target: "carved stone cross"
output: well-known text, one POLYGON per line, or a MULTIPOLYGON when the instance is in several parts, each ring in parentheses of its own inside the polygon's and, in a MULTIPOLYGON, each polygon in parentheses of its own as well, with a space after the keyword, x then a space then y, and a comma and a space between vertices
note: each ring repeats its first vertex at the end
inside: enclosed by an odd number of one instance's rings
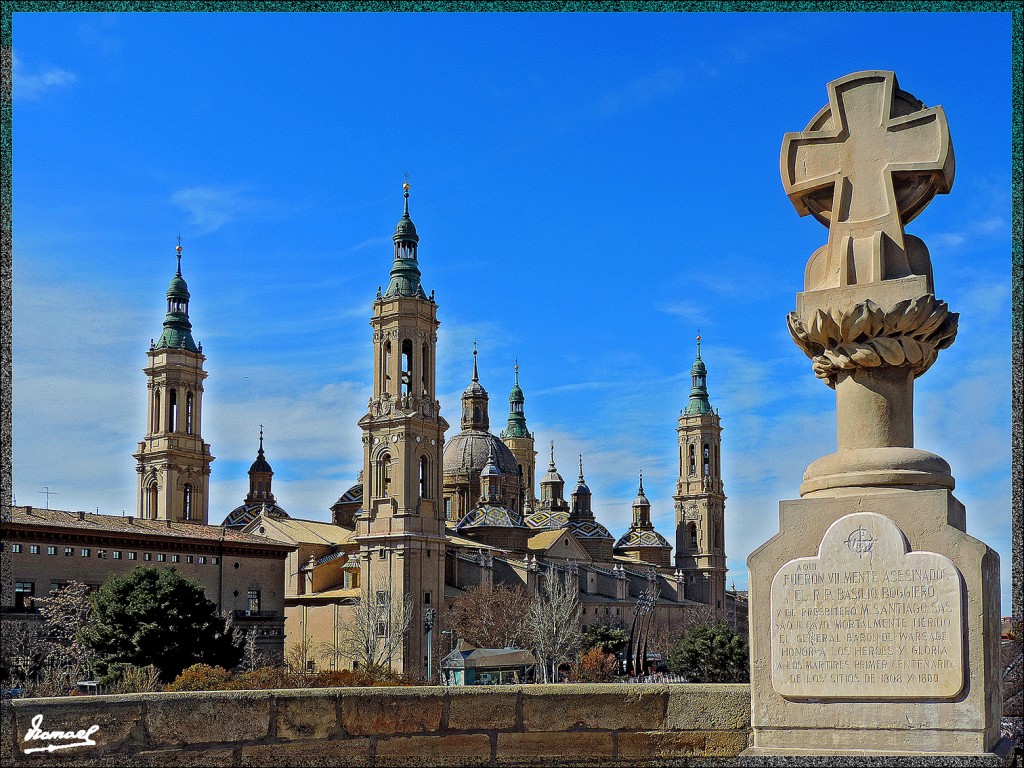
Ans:
POLYGON ((829 240, 824 252, 817 252, 808 267, 807 290, 871 283, 918 274, 931 275, 927 250, 904 242, 903 227, 921 211, 937 193, 949 192, 954 174, 954 159, 947 122, 941 106, 929 109, 900 88, 892 71, 866 71, 847 76, 828 84, 829 104, 815 116, 803 132, 785 134, 780 165, 786 192, 801 215, 811 214, 829 228, 829 240))

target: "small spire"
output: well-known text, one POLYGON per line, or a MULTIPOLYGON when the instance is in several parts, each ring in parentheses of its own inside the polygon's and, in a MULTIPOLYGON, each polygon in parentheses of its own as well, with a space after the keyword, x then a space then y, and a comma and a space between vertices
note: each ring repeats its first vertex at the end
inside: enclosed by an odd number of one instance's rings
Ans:
POLYGON ((639 475, 639 488, 638 495, 644 495, 643 480, 643 474, 641 468, 639 475))
POLYGON ((177 244, 176 249, 177 263, 176 276, 180 277, 182 276, 181 269, 181 264, 182 248, 181 244, 182 240, 180 233, 177 237, 177 244))
POLYGON ((477 357, 478 353, 477 348, 477 343, 474 339, 473 362, 473 371, 472 382, 479 382, 478 372, 477 357))
POLYGON ((410 219, 408 206, 410 185, 408 180, 410 175, 406 171, 405 176, 405 183, 403 184, 404 196, 404 209, 403 218, 410 219))
POLYGON ((582 454, 579 454, 579 474, 578 483, 584 483, 583 466, 582 454))
POLYGON ((515 364, 514 368, 515 372, 515 383, 518 387, 519 383, 518 377, 519 373, 518 358, 515 359, 515 364))
POLYGON ((262 423, 258 426, 260 427, 259 440, 259 445, 258 454, 264 454, 263 443, 263 434, 264 426, 262 423))
POLYGON ((696 337, 697 351, 696 359, 701 359, 700 357, 701 337, 699 329, 696 337))

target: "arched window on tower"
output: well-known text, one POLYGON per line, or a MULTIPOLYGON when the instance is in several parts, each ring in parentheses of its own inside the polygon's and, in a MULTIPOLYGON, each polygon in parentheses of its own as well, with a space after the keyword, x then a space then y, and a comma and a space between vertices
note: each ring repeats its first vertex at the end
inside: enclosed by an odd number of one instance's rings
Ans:
POLYGON ((158 485, 154 479, 147 487, 144 493, 144 501, 143 514, 146 519, 156 519, 158 504, 158 485))
POLYGON ((391 458, 388 453, 384 453, 379 458, 377 462, 376 482, 375 484, 379 498, 387 498, 390 494, 391 470, 391 458))
POLYGON ((389 376, 391 351, 391 341, 385 341, 382 347, 381 354, 381 369, 380 373, 381 391, 386 392, 390 391, 389 386, 390 374, 389 376))
POLYGON ((193 432, 193 392, 188 392, 186 396, 185 419, 185 433, 191 435, 193 432))
POLYGON ((154 392, 153 401, 152 422, 152 432, 159 432, 161 420, 161 398, 159 390, 154 392))
POLYGON ((422 374, 421 378, 422 388, 422 393, 424 396, 428 394, 429 390, 429 348, 426 342, 422 345, 421 368, 422 374))
POLYGON ((720 459, 720 446, 716 443, 714 452, 715 454, 714 466, 715 468, 715 473, 714 475, 716 479, 720 477, 721 464, 720 459))
POLYGON ((412 369, 412 361, 413 353, 411 340, 405 339, 402 344, 401 367, 402 365, 401 376, 401 395, 411 395, 412 369))
POLYGON ((703 475, 707 476, 711 474, 710 467, 710 448, 708 443, 704 443, 703 448, 703 475))
POLYGON ((696 476, 696 454, 695 445, 690 444, 689 449, 689 476, 696 476))
POLYGON ((698 543, 697 528, 695 523, 690 523, 688 528, 690 544, 690 549, 695 551, 698 547, 698 543))
POLYGON ((473 419, 474 423, 478 424, 481 419, 481 412, 479 406, 473 405, 473 419))
POLYGON ((421 498, 430 498, 429 487, 429 464, 427 456, 421 456, 419 463, 419 492, 421 498))
POLYGON ((178 409, 176 389, 171 389, 169 397, 169 408, 168 431, 173 432, 177 431, 178 423, 178 409))
POLYGON ((192 486, 189 484, 185 484, 183 491, 183 519, 188 521, 193 519, 193 508, 192 504, 193 500, 192 486))

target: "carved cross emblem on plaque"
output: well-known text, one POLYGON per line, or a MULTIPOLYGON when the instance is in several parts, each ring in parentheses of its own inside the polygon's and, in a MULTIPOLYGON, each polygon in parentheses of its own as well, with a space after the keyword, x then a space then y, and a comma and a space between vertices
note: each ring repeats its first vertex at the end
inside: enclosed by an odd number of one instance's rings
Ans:
POLYGON ((952 146, 945 114, 941 107, 927 108, 909 94, 900 90, 893 72, 871 71, 852 74, 828 84, 829 104, 818 113, 803 132, 785 134, 780 162, 785 191, 801 215, 811 214, 830 229, 823 273, 839 280, 819 287, 843 286, 892 279, 922 272, 907 261, 902 227, 915 217, 937 193, 948 193, 955 173, 952 146))

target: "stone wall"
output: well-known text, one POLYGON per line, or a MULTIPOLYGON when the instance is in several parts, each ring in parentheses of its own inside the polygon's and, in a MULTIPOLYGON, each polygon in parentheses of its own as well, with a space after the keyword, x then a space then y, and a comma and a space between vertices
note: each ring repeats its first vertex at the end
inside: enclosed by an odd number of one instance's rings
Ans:
POLYGON ((20 765, 324 766, 329 765, 376 766, 416 765, 471 766, 607 764, 660 765, 692 757, 734 757, 747 747, 750 728, 750 693, 748 685, 641 685, 595 684, 452 688, 430 687, 312 689, 292 691, 232 691, 197 693, 163 693, 59 699, 23 699, 4 706, 2 763, 20 765), (23 749, 62 743, 59 739, 24 741, 34 718, 42 714, 41 730, 76 731, 98 725, 93 745, 25 755, 23 749))

